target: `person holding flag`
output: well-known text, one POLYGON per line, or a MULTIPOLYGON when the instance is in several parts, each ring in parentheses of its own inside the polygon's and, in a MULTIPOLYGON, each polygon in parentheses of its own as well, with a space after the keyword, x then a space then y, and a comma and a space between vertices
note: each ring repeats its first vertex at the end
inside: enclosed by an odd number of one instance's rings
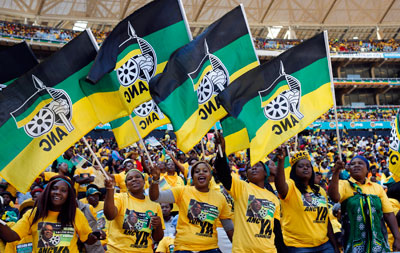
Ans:
POLYGON ((307 151, 301 151, 296 153, 291 157, 290 162, 291 167, 290 178, 286 179, 284 166, 286 154, 285 147, 282 146, 277 149, 278 167, 277 175, 275 177, 275 185, 281 200, 282 210, 282 219, 281 221, 285 245, 288 247, 288 252, 315 252, 328 253, 339 252, 329 218, 328 211, 328 200, 327 195, 324 189, 314 183, 315 175, 311 162, 311 159, 307 151))
POLYGON ((261 162, 256 163, 255 165, 247 169, 247 176, 248 182, 242 180, 235 174, 231 172, 225 153, 225 142, 223 136, 219 135, 217 141, 219 142, 224 153, 224 158, 217 154, 214 165, 217 171, 218 177, 229 194, 233 197, 235 208, 234 214, 235 228, 235 233, 233 239, 232 252, 277 252, 277 248, 281 252, 285 252, 280 225, 280 204, 271 187, 268 182, 268 171, 266 166, 261 162))
POLYGON ((397 221, 393 212, 393 208, 383 188, 379 184, 371 182, 367 177, 368 172, 370 165, 368 160, 364 156, 356 155, 350 162, 350 180, 339 180, 340 170, 344 169, 344 163, 338 160, 332 170, 333 174, 328 191, 330 197, 333 201, 341 203, 342 213, 342 226, 344 233, 343 242, 344 252, 352 252, 355 250, 362 252, 390 252, 387 235, 386 228, 383 224, 387 224, 394 237, 393 251, 400 251, 400 235, 397 221))

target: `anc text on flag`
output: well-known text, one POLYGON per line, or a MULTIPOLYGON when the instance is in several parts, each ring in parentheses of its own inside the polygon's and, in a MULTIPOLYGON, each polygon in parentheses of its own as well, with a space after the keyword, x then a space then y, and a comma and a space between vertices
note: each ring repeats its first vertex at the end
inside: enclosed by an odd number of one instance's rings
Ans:
POLYGON ((242 7, 238 6, 208 27, 205 31, 192 41, 172 54, 164 72, 151 80, 150 85, 150 92, 153 99, 170 120, 176 134, 178 148, 187 153, 207 132, 216 122, 228 114, 214 98, 218 93, 228 87, 229 83, 259 64, 246 23, 242 7))
POLYGON ((25 41, 0 51, 0 85, 6 86, 38 64, 38 61, 31 49, 25 41))
POLYGON ((238 151, 244 150, 250 147, 250 145, 247 130, 242 122, 228 115, 220 120, 221 126, 223 130, 223 134, 225 141, 225 150, 227 155, 231 154, 238 151))
POLYGON ((395 119, 393 120, 392 125, 389 148, 390 148, 389 153, 389 169, 398 179, 400 176, 400 111, 398 111, 398 112, 395 119))
POLYGON ((251 161, 252 166, 259 161, 285 141, 304 129, 334 105, 331 89, 330 76, 324 34, 322 33, 288 50, 269 62, 262 65, 248 72, 239 78, 226 89, 219 94, 219 101, 232 116, 242 121, 245 125, 249 134, 251 161))
POLYGON ((0 142, 2 152, 0 152, 0 174, 3 178, 22 192, 26 192, 31 184, 39 174, 67 149, 88 132, 98 125, 99 121, 88 99, 79 87, 79 79, 85 78, 96 55, 96 51, 90 39, 87 30, 71 41, 45 61, 35 67, 6 87, 0 94, 0 142))
MULTIPOLYGON (((150 132, 158 127, 165 125, 170 123, 169 119, 164 115, 152 99, 149 101, 145 102, 134 109, 131 115, 133 120, 137 127, 142 138, 145 138, 150 132)), ((136 132, 134 127, 129 117, 127 116, 111 121, 110 124, 112 129, 119 148, 124 148, 140 140, 136 132)))
MULTIPOLYGON (((124 107, 120 109, 126 111, 123 116, 128 116, 134 108, 151 99, 149 92, 148 83, 151 78, 157 74, 162 72, 170 56, 175 50, 189 42, 191 37, 190 31, 187 28, 185 21, 186 17, 181 6, 180 0, 160 0, 153 1, 139 9, 127 17, 117 25, 103 43, 88 76, 88 80, 103 87, 102 89, 107 90, 104 99, 108 100, 107 95, 114 95, 117 91, 124 107)), ((96 101, 93 101, 93 104, 103 106, 96 101)))

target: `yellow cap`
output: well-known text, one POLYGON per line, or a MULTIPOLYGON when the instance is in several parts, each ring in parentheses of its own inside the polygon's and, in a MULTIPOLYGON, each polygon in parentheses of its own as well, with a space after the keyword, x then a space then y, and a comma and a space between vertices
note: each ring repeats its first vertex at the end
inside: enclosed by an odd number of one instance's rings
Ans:
POLYGON ((308 153, 309 152, 303 151, 299 151, 301 152, 296 152, 290 159, 290 163, 292 167, 296 162, 298 162, 300 160, 305 159, 311 161, 311 159, 308 153))

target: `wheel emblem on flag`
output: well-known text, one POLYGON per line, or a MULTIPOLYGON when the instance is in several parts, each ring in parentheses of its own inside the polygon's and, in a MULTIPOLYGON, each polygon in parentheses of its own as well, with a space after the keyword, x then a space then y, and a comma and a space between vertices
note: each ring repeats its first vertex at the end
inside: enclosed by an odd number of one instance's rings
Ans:
POLYGON ((396 130, 396 119, 394 119, 391 124, 392 126, 390 137, 390 141, 389 148, 395 151, 399 151, 400 147, 400 141, 397 135, 396 130))
POLYGON ((149 115, 153 111, 158 115, 160 119, 163 119, 165 117, 164 115, 159 108, 152 99, 150 101, 142 103, 137 107, 134 109, 134 113, 139 116, 141 117, 145 117, 149 115))
MULTIPOLYGON (((75 130, 71 122, 72 116, 72 104, 71 100, 69 96, 64 90, 46 87, 41 80, 36 77, 37 76, 32 75, 33 83, 37 90, 38 91, 29 98, 33 99, 38 95, 46 92, 50 95, 51 101, 37 112, 35 116, 27 123, 23 126, 26 134, 33 138, 39 137, 45 134, 50 131, 54 125, 65 126, 68 132, 75 130)), ((17 123, 18 127, 18 115, 22 114, 26 103, 33 102, 28 100, 20 107, 16 110, 11 113, 11 115, 17 123)))
MULTIPOLYGON (((137 79, 149 82, 151 78, 155 75, 157 66, 157 59, 156 54, 154 50, 150 44, 145 40, 137 36, 134 29, 132 25, 128 21, 128 34, 129 38, 122 43, 119 47, 123 46, 124 44, 128 42, 132 44, 136 42, 139 46, 140 54, 137 54, 126 60, 116 71, 117 76, 120 84, 125 87, 128 87, 135 83, 137 79)), ((124 59, 120 60, 123 61, 124 59)))
POLYGON ((206 40, 204 43, 205 55, 196 70, 188 74, 194 86, 194 90, 196 91, 198 99, 198 104, 203 104, 210 100, 212 96, 218 94, 228 86, 229 82, 229 73, 224 65, 220 59, 216 56, 210 53, 208 47, 206 40), (206 71, 204 66, 208 60, 211 66, 211 70, 210 70, 205 73, 201 71, 206 71), (196 80, 202 76, 201 80, 196 80))
POLYGON ((299 110, 300 106, 301 92, 301 85, 300 81, 296 78, 292 76, 285 73, 283 64, 281 61, 280 66, 280 71, 279 76, 270 87, 266 89, 259 92, 261 103, 265 117, 271 120, 282 120, 290 113, 294 114, 300 121, 304 116, 299 110), (271 91, 282 81, 286 81, 288 88, 278 94, 273 94, 270 96, 271 91))

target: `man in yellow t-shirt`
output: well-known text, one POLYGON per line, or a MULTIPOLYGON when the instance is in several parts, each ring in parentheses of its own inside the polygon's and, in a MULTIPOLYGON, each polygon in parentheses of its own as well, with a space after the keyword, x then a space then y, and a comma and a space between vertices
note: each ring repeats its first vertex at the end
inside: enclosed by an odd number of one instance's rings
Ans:
POLYGON ((74 176, 76 186, 77 184, 78 199, 81 199, 86 197, 87 185, 93 182, 95 178, 94 172, 94 168, 92 167, 88 167, 86 162, 82 167, 78 167, 75 171, 74 176))

